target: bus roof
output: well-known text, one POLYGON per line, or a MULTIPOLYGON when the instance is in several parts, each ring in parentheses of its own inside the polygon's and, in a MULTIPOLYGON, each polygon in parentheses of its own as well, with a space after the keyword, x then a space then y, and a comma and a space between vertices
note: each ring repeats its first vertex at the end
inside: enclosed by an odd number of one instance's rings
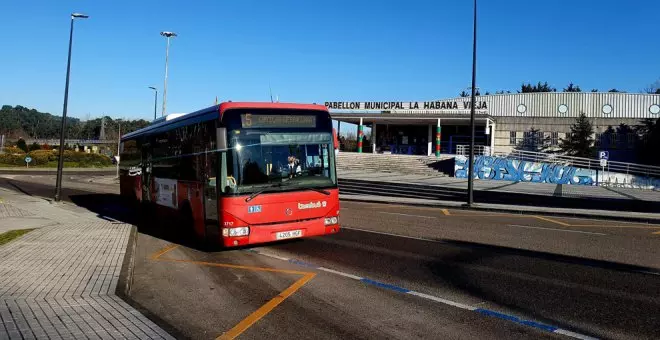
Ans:
POLYGON ((327 112, 327 108, 323 105, 313 104, 282 103, 263 102, 224 102, 219 104, 186 114, 180 116, 170 120, 164 119, 158 119, 150 125, 146 127, 127 134, 121 137, 121 141, 141 136, 168 130, 180 126, 213 119, 219 119, 226 110, 233 109, 281 109, 304 110, 317 110, 327 112))

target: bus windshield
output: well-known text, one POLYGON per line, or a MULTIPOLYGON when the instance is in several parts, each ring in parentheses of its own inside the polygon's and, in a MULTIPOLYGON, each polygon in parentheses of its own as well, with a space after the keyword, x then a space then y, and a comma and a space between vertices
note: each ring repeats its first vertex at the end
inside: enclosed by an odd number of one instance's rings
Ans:
POLYGON ((224 163, 226 167, 226 186, 222 191, 226 194, 250 194, 260 192, 275 192, 330 188, 336 187, 337 183, 335 170, 332 132, 328 117, 327 129, 324 122, 316 122, 325 118, 310 114, 272 115, 251 115, 241 114, 229 119, 227 135, 229 149, 224 163))

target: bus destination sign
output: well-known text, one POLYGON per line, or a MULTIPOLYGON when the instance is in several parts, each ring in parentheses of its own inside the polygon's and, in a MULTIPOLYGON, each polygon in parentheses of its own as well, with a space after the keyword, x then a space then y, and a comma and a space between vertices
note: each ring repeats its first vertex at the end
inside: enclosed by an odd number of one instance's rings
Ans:
POLYGON ((241 115, 241 120, 242 128, 316 128, 316 117, 311 115, 263 115, 246 113, 241 115))

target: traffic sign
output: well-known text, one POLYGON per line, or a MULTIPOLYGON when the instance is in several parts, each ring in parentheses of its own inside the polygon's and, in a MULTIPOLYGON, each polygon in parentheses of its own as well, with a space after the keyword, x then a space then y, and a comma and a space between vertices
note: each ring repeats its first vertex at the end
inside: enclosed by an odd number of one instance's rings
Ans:
POLYGON ((30 163, 32 160, 33 159, 29 156, 26 156, 24 160, 25 160, 26 163, 30 163))
POLYGON ((607 165, 608 160, 604 158, 601 158, 600 161, 600 166, 602 167, 606 167, 607 165))
POLYGON ((599 151, 599 159, 603 160, 601 159, 609 160, 609 151, 599 151))

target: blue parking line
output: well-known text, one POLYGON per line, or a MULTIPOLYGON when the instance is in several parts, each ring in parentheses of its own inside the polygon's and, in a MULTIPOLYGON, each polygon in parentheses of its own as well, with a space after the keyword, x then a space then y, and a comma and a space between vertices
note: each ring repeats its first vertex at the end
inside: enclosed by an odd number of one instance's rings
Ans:
POLYGON ((490 310, 486 309, 479 308, 474 311, 488 316, 491 316, 510 321, 520 324, 540 329, 550 332, 556 331, 559 327, 556 327, 536 322, 528 320, 521 319, 515 316, 510 315, 490 310))
POLYGON ((407 293, 411 291, 409 290, 404 288, 389 284, 377 281, 372 280, 365 278, 363 278, 359 281, 382 288, 402 293, 407 293))

